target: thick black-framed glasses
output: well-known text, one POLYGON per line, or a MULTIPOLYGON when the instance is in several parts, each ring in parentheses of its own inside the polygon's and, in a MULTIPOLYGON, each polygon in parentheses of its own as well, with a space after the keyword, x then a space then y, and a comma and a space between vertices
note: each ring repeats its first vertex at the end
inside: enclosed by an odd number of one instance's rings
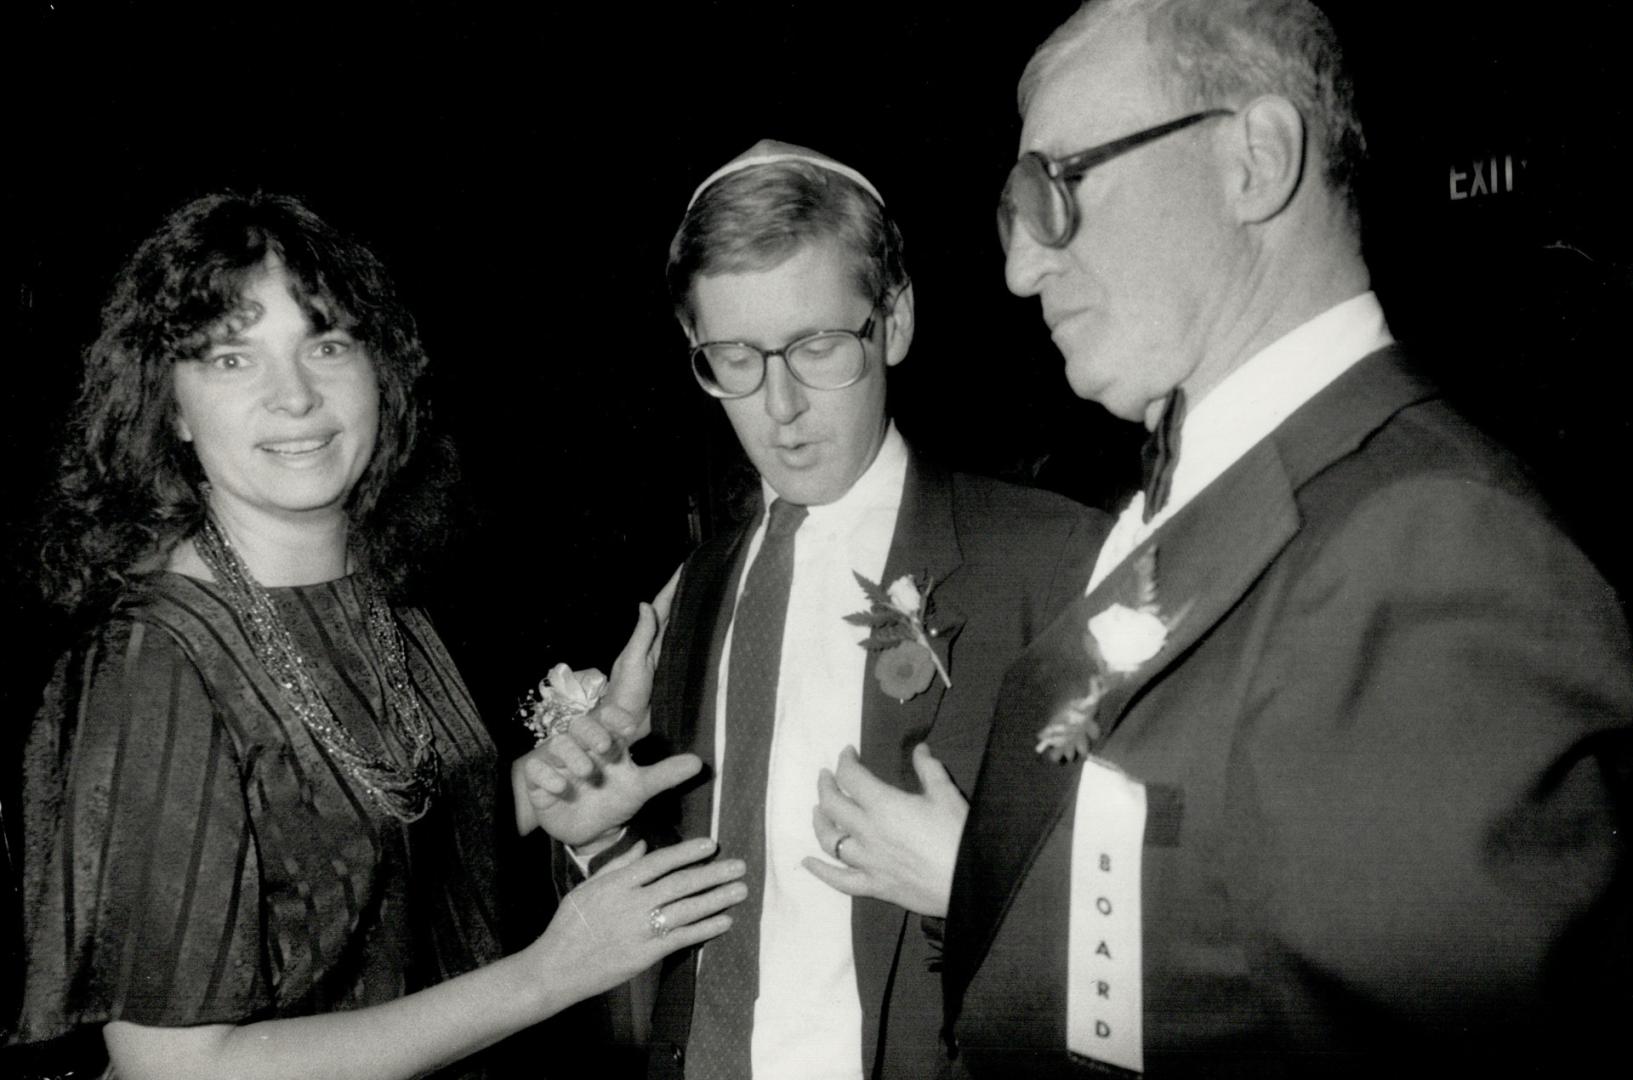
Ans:
POLYGON ((781 357, 793 378, 806 387, 819 390, 839 390, 858 382, 866 370, 866 343, 874 332, 877 306, 859 330, 824 330, 798 339, 769 352, 747 342, 710 342, 699 344, 691 350, 692 371, 702 389, 715 398, 727 400, 750 396, 762 386, 770 357, 781 357))
POLYGON ((1089 170, 1150 142, 1214 117, 1231 115, 1234 110, 1217 108, 1186 115, 1056 160, 1034 150, 1021 155, 1013 166, 1001 195, 997 213, 1000 242, 1007 253, 1017 220, 1039 244, 1052 248, 1064 248, 1077 232, 1079 217, 1073 190, 1089 170))

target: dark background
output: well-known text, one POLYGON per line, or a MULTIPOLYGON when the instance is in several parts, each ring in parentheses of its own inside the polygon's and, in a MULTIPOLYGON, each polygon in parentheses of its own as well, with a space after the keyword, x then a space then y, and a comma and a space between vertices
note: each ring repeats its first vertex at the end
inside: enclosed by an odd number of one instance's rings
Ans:
MULTIPOLYGON (((1130 482, 1139 434, 1071 396, 1035 306, 1005 293, 991 209, 1019 137, 1013 85, 1033 46, 1076 5, 1060 0, 1006 4, 734 2, 560 5, 532 13, 492 3, 179 8, 148 3, 12 5, 5 28, 6 185, 3 529, 17 539, 50 477, 51 449, 110 280, 136 243, 179 202, 219 188, 286 190, 373 246, 394 271, 431 348, 442 415, 461 444, 472 508, 467 530, 431 597, 437 621, 508 752, 522 746, 504 717, 518 694, 553 662, 607 666, 642 599, 665 581, 696 537, 716 527, 739 459, 724 420, 692 383, 661 279, 668 240, 695 183, 762 136, 808 144, 860 168, 879 186, 906 234, 920 321, 912 357, 893 374, 892 406, 907 437, 956 466, 1033 480, 1109 507, 1130 482)), ((1607 2, 1542 5, 1332 3, 1357 69, 1374 158, 1366 194, 1369 251, 1396 336, 1418 342, 1453 394, 1524 453, 1591 554, 1619 584, 1629 575, 1618 497, 1628 456, 1627 348, 1619 332, 1633 289, 1623 5, 1607 2)), ((13 668, 0 688, 0 755, 12 762, 56 643, 32 599, 28 551, 15 549, 0 584, 13 668)))

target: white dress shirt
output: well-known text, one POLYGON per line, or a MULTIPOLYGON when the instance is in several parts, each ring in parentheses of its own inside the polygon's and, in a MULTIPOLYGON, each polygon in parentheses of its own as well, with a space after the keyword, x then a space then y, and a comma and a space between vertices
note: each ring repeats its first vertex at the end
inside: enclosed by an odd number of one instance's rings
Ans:
MULTIPOLYGON (((1141 869, 1146 802, 1143 783, 1092 757, 1081 770, 1073 819, 1072 868, 1068 922, 1067 1041, 1071 1051, 1138 1072, 1143 1070, 1143 959, 1141 869)), ((1183 417, 1169 500, 1150 522, 1143 522, 1144 495, 1138 492, 1118 519, 1103 546, 1088 587, 1090 591, 1160 527, 1297 410, 1365 356, 1393 342, 1379 304, 1370 290, 1331 308, 1278 339, 1233 371, 1183 417)))
MULTIPOLYGON (((862 1014, 852 950, 851 899, 824 884, 800 864, 805 856, 823 857, 811 826, 820 769, 834 767, 843 748, 861 743, 861 712, 870 654, 859 645, 869 631, 844 622, 844 616, 869 606, 852 571, 878 582, 882 578, 900 507, 908 460, 904 441, 891 424, 875 460, 844 496, 829 505, 813 506, 795 536, 793 573, 784 632, 765 803, 766 874, 760 928, 759 995, 755 1008, 751 1053, 754 1077, 794 1080, 859 1080, 863 1076, 861 1038, 862 1014)), ((729 630, 718 671, 715 760, 724 764, 731 748, 725 720, 731 641, 729 630)), ((750 541, 746 567, 757 557, 765 529, 764 520, 750 541)), ((720 790, 715 788, 711 832, 718 837, 720 790)), ((765 486, 767 505, 777 495, 765 486)))

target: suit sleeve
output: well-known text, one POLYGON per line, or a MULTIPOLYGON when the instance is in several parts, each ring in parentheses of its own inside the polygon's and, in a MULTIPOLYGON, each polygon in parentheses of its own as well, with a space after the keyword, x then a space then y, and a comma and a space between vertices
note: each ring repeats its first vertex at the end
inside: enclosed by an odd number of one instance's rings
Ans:
POLYGON ((1616 790, 1625 786, 1633 696, 1626 625, 1610 588, 1530 501, 1462 480, 1427 478, 1396 485, 1364 502, 1344 524, 1313 545, 1267 629, 1266 663, 1247 699, 1246 774, 1256 815, 1269 934, 1308 968, 1312 980, 1335 983, 1385 1009, 1460 1028, 1535 1021, 1544 1002, 1603 1000, 1615 975, 1601 946, 1610 941, 1626 961, 1626 937, 1604 936, 1627 843, 1616 790))
POLYGON ((27 978, 19 1035, 28 1042, 115 1019, 160 1026, 244 1021, 272 1006, 260 925, 258 867, 235 752, 194 663, 167 633, 142 623, 114 622, 89 647, 64 659, 48 689, 26 752, 27 834, 25 922, 27 978))

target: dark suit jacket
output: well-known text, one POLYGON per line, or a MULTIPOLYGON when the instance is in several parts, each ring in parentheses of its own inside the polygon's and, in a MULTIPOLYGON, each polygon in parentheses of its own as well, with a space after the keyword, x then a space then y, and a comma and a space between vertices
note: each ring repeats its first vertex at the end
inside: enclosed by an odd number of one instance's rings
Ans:
MULTIPOLYGON (((925 739, 965 792, 973 785, 1002 674, 1029 641, 1082 588, 1109 523, 1106 516, 1058 496, 968 475, 946 473, 912 456, 883 581, 908 573, 927 573, 934 580, 932 625, 946 644, 953 689, 945 691, 939 681, 904 704, 885 695, 871 676, 865 678, 861 762, 882 779, 912 791, 919 789, 910 759, 912 748, 925 739)), ((859 897, 853 904, 853 946, 864 1021, 863 1050, 868 1076, 901 1077, 932 1076, 940 1059, 941 1000, 939 976, 931 968, 938 946, 906 911, 879 901, 859 897)), ((684 565, 663 648, 653 694, 653 730, 658 752, 691 749, 710 763, 714 755, 715 681, 724 633, 732 614, 744 550, 756 522, 702 545, 684 565)), ((679 1075, 690 1022, 696 952, 680 953, 665 965, 653 1022, 652 1075, 679 1075)), ((667 812, 684 836, 708 835, 713 785, 706 780, 686 790, 667 812)), ((857 664, 870 662, 859 647, 857 664)))
MULTIPOLYGON (((1440 1054, 1465 1076, 1470 1053, 1511 1072, 1549 1035, 1567 1055, 1628 1001, 1626 858, 1626 781, 1633 698, 1627 629, 1610 588, 1557 528, 1506 457, 1450 410, 1391 348, 1369 356, 1296 413, 1155 534, 1157 601, 1168 613, 1192 605, 1158 656, 1101 703, 1098 754, 1149 786, 1142 903, 1146 1071, 1151 1075, 1405 1074, 1440 1054)), ((1082 642, 1085 620, 1114 602, 1134 604, 1131 558, 1045 632, 1007 677, 961 850, 947 928, 946 991, 964 1065, 979 1076, 1076 1075, 1065 1051, 1066 937, 1072 813, 1081 766, 1054 765, 1034 753, 1036 733, 1065 697, 1082 693, 1089 670, 1082 642)))

